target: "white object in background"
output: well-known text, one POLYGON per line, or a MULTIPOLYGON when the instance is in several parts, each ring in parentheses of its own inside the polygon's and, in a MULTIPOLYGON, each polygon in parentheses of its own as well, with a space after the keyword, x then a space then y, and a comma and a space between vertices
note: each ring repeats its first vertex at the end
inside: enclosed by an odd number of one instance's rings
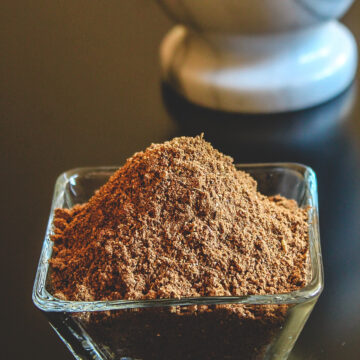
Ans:
POLYGON ((165 80, 190 101, 203 106, 221 110, 254 113, 279 112, 295 110, 313 106, 330 99, 342 92, 351 82, 355 75, 357 64, 357 50, 355 40, 347 28, 332 18, 342 15, 351 4, 352 0, 243 0, 182 0, 175 1, 161 0, 161 2, 176 19, 187 25, 177 26, 166 36, 161 46, 161 65, 165 80))

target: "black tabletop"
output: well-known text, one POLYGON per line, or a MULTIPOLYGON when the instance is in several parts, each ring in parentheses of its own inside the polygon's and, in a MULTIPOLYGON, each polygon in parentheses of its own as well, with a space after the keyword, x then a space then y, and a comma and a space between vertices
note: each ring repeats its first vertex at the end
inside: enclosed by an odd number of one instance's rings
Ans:
MULTIPOLYGON (((20 1, 2 0, 0 7, 0 125, 2 174, 1 179, 1 277, 3 286, 1 296, 1 339, 4 343, 1 353, 3 359, 72 359, 71 355, 31 301, 32 287, 48 216, 54 182, 58 174, 68 169, 81 166, 120 165, 136 151, 143 149, 152 142, 158 142, 180 135, 192 135, 201 133, 219 149, 233 156, 237 162, 293 161, 312 166, 318 176, 319 186, 321 234, 325 272, 325 288, 289 359, 344 359, 351 360, 360 358, 360 142, 360 99, 354 83, 346 92, 329 102, 311 109, 292 113, 263 116, 228 114, 206 110, 189 104, 161 83, 158 61, 158 47, 163 35, 173 26, 154 2, 145 0, 115 1, 64 0, 58 1, 20 1)), ((359 38, 360 34, 360 4, 357 2, 343 20, 359 38)))

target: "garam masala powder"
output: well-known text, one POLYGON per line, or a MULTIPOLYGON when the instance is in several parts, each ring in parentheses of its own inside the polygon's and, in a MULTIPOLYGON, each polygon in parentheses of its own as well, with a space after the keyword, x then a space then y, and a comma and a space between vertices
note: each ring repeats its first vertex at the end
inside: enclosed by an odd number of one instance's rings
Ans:
MULTIPOLYGON (((93 196, 87 203, 75 206, 71 209, 55 209, 50 285, 52 294, 60 299, 79 301, 112 300, 136 300, 214 296, 235 296, 284 293, 299 289, 306 284, 309 274, 309 254, 307 210, 299 208, 295 201, 278 196, 268 197, 258 193, 256 181, 248 174, 235 168, 232 158, 217 151, 202 136, 176 138, 162 144, 153 144, 144 151, 134 154, 93 196)), ((200 306, 112 311, 105 315, 93 313, 78 315, 91 336, 111 349, 116 359, 126 356, 141 359, 256 359, 261 357, 266 346, 284 321, 287 306, 204 305, 200 306)))

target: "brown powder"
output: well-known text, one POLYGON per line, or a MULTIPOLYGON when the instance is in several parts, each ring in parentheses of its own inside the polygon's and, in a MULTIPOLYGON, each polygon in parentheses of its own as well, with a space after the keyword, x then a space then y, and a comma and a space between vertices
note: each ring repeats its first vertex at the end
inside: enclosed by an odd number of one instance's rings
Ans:
POLYGON ((176 298, 185 297, 284 293, 301 288, 306 282, 306 259, 308 255, 308 228, 306 211, 298 208, 295 202, 279 197, 267 198, 256 191, 256 183, 249 175, 236 169, 231 158, 220 153, 199 136, 194 138, 184 137, 177 138, 163 144, 153 144, 146 151, 137 153, 131 158, 110 179, 86 204, 77 206, 70 210, 56 209, 54 224, 55 229, 53 254, 51 262, 53 292, 60 298, 71 300, 98 300, 176 298))
MULTIPOLYGON (((308 235, 307 210, 298 208, 295 201, 285 199, 279 196, 267 197, 257 192, 255 180, 244 172, 236 170, 231 158, 220 153, 200 136, 193 138, 181 137, 162 144, 154 144, 130 158, 88 202, 70 209, 55 210, 51 282, 51 292, 61 299, 82 301, 128 299, 145 299, 285 293, 304 287, 308 277, 308 235)), ((259 358, 284 321, 287 306, 266 306, 218 305, 162 309, 126 310, 103 314, 91 314, 79 317, 86 322, 87 330, 96 341, 121 350, 117 356, 131 356, 144 359, 213 359, 259 358)))
MULTIPOLYGON (((202 306, 179 306, 168 308, 148 308, 114 311, 110 314, 101 314, 87 313, 85 320, 81 314, 79 317, 81 325, 87 332, 98 346, 111 356, 103 356, 104 359, 119 360, 185 360, 217 360, 221 359, 234 360, 259 360, 264 358, 264 354, 283 326, 288 307, 284 305, 220 305, 202 306)), ((279 359, 279 357, 266 357, 266 359, 279 359)))

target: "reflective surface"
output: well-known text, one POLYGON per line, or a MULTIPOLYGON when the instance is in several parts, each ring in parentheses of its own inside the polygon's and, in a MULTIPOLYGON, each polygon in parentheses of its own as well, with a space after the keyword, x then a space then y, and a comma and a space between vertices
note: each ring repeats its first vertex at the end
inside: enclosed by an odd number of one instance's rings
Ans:
MULTIPOLYGON (((295 161, 310 165, 318 174, 321 236, 325 275, 325 288, 291 355, 290 360, 331 360, 335 359, 358 360, 360 352, 360 188, 360 118, 359 96, 353 90, 325 105, 302 112, 265 117, 224 115, 181 105, 181 100, 165 89, 161 91, 159 76, 158 47, 162 38, 172 24, 153 2, 144 0, 95 2, 86 0, 52 2, 39 0, 18 2, 3 0, 0 6, 0 153, 3 172, 1 179, 2 196, 1 207, 1 272, 4 284, 1 299, 2 310, 1 337, 5 344, 1 351, 4 359, 69 360, 73 358, 31 302, 32 285, 45 231, 55 178, 65 170, 74 167, 120 164, 134 152, 143 149, 152 142, 159 142, 177 135, 205 132, 205 137, 222 150, 232 154, 238 162, 295 161), (351 96, 357 100, 351 105, 351 96)), ((360 2, 356 1, 344 21, 359 39, 360 33, 360 2)))

